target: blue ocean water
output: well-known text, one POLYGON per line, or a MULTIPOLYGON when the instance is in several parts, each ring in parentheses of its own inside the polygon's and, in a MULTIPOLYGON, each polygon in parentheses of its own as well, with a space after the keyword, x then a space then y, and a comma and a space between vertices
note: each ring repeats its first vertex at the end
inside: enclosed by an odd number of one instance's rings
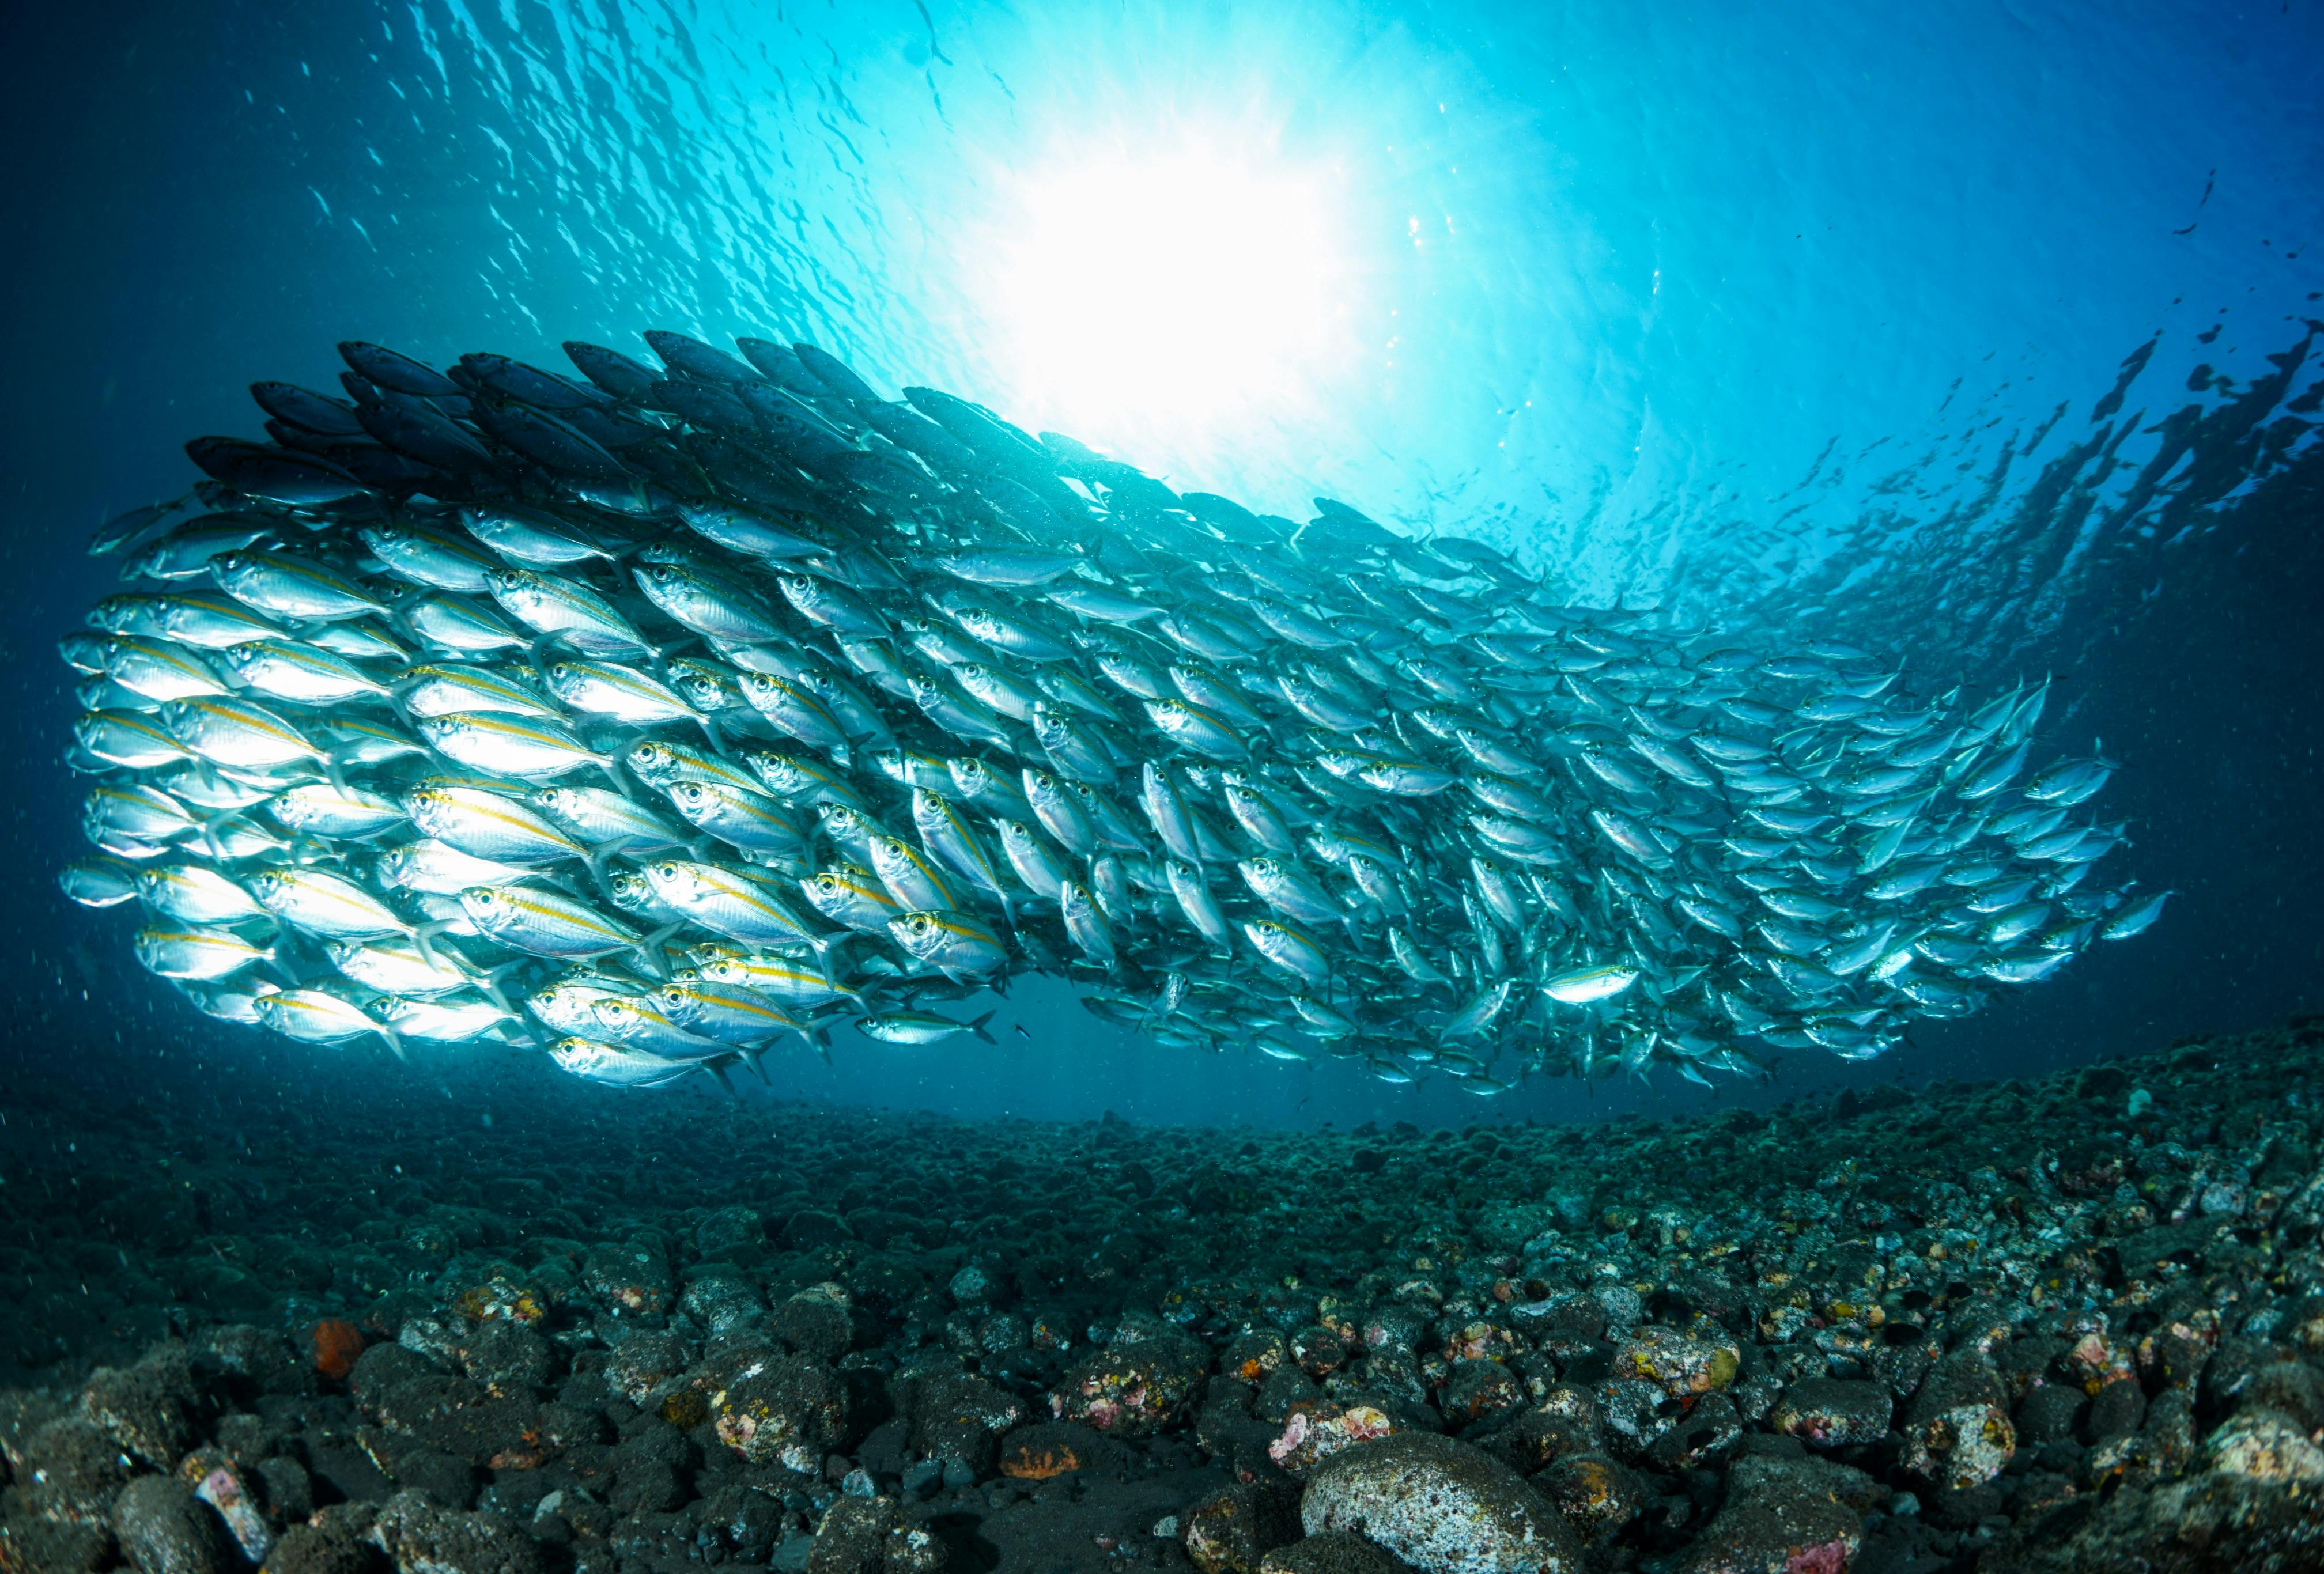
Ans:
MULTIPOLYGON (((1786 1084, 2007 1072, 2272 1019, 2315 1001, 2324 966, 2317 798, 2317 393, 2319 23, 2313 8, 1946 6, 1904 19, 1837 5, 1683 9, 1308 6, 1295 19, 1231 7, 419 5, 9 16, 10 305, 18 373, 6 388, 8 751, 18 776, 5 856, 13 1041, 27 1060, 145 1069, 161 1061, 271 1076, 397 1074, 363 1052, 270 1047, 199 1018, 134 973, 114 923, 61 902, 51 874, 76 837, 77 785, 54 767, 72 707, 51 648, 116 572, 80 549, 100 519, 184 487, 183 437, 257 428, 249 381, 330 382, 337 338, 371 338, 439 364, 477 348, 554 364, 566 337, 635 346, 640 327, 814 338, 888 389, 927 382, 1116 453, 1169 482, 1298 514, 1321 492, 1407 528, 1473 533, 1510 548, 1575 594, 1757 634, 1831 633, 1903 653, 1916 674, 2059 674, 2053 734, 2106 741, 2141 880, 2181 893, 2163 927, 1868 1066, 1786 1065, 1786 1084)), ((1483 1108, 1443 1088, 1382 1089, 1341 1069, 1174 1057, 1028 988, 1007 1008, 1032 1036, 961 1054, 862 1045, 790 1068, 806 1095, 1050 1115, 1115 1107, 1142 1119, 1472 1119, 1483 1108)), ((1591 1110, 1574 1087, 1531 1085, 1489 1108, 1497 1118, 1591 1110)), ((1692 1088, 1642 1095, 1652 1109, 1708 1099, 1692 1088)))

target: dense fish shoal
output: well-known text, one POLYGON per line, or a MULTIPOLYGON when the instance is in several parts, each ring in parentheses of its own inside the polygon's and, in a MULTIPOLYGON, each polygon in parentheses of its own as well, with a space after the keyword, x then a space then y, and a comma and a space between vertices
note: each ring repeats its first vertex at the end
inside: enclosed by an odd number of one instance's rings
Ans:
POLYGON ((889 1043, 935 1044, 983 1029, 953 1008, 1028 971, 1071 978, 1090 1011, 1170 1047, 1346 1060, 1388 1083, 1440 1074, 1489 1097, 1530 1073, 1760 1078, 1783 1053, 1882 1055, 1916 1017, 1957 1017, 2153 923, 2167 896, 2091 878, 2126 833, 2092 806, 2115 762, 2037 749, 2049 680, 1972 695, 1831 637, 1778 646, 1670 627, 1651 612, 1572 604, 1540 566, 1457 533, 1416 539, 1328 498, 1302 523, 1167 484, 1058 434, 1028 435, 976 403, 921 386, 891 401, 816 346, 744 338, 733 352, 655 330, 658 366, 575 342, 576 377, 483 354, 442 369, 351 341, 339 393, 255 383, 269 440, 197 438, 194 492, 106 526, 93 549, 124 553, 127 585, 62 647, 84 679, 70 764, 94 775, 83 820, 99 852, 62 875, 76 900, 137 907, 136 958, 213 1016, 309 1041, 537 1045, 577 1076, 632 1087, 713 1074, 847 1022, 889 1043))

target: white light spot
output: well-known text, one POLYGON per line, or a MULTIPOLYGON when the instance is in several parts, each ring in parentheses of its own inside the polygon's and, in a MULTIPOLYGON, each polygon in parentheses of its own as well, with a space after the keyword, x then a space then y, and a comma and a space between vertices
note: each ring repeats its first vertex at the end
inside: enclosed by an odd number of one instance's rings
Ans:
POLYGON ((1173 149, 1120 148, 1064 160, 1018 181, 992 293, 1005 336, 995 357, 1028 411, 1102 446, 1149 442, 1184 456, 1254 411, 1278 417, 1311 401, 1316 379, 1351 354, 1348 251, 1329 170, 1296 169, 1259 151, 1189 142, 1173 149))

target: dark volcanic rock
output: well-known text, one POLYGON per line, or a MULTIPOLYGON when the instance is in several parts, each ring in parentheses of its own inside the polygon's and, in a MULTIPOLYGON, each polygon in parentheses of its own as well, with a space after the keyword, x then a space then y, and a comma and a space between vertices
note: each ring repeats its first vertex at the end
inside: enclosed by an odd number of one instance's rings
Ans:
POLYGON ((115 1501, 113 1527, 123 1553, 138 1574, 221 1574, 243 1560, 217 1514, 175 1478, 151 1475, 131 1482, 115 1501))
POLYGON ((931 1574, 945 1566, 945 1544, 923 1526, 902 1523, 896 1502, 888 1497, 843 1498, 834 1505, 816 1536, 807 1564, 807 1574, 931 1574))
POLYGON ((1120 1436, 1144 1436, 1185 1415, 1197 1396, 1211 1361, 1210 1351, 1198 1341, 1167 1330, 1134 1341, 1120 1339, 1071 1368, 1050 1401, 1055 1415, 1120 1436))
POLYGON ((1789 1387, 1769 1414, 1770 1426, 1778 1432, 1797 1437, 1812 1448, 1830 1450, 1877 1442, 1887 1431, 1893 1409, 1886 1388, 1874 1383, 1810 1376, 1789 1387))
POLYGON ((1259 1565, 1260 1574, 1406 1574, 1411 1566, 1373 1542, 1349 1533, 1333 1532, 1305 1538, 1291 1545, 1268 1553, 1259 1565))
POLYGON ((2003 1385, 1989 1356, 1973 1344, 1950 1353, 1931 1370, 1908 1410, 1903 1429, 1906 1441, 1901 1458, 1904 1467, 1941 1487, 1958 1488, 1978 1486, 2000 1473, 2015 1452, 2015 1430, 2002 1404, 2003 1385))
POLYGON ((1278 1484, 1260 1485, 1238 1483, 1220 1489, 1179 1514, 1182 1539, 1189 1557, 1201 1574, 1257 1574, 1267 1553, 1298 1539, 1301 1532, 1297 1496, 1278 1484))
POLYGON ((706 1396, 707 1412, 718 1441, 752 1465, 778 1464, 802 1474, 820 1471, 823 1457, 846 1440, 853 1413, 848 1388, 836 1373, 811 1357, 747 1348, 728 1354, 720 1364, 706 1396))
POLYGON ((406 1491, 380 1507, 368 1537, 405 1574, 546 1574, 548 1563, 540 1546, 508 1519, 499 1514, 448 1511, 418 1493, 406 1491))
POLYGON ((1824 1459, 1753 1456, 1740 1459, 1727 1475, 1725 1501, 1700 1538, 1688 1547, 1677 1568, 1689 1574, 1836 1574, 1849 1567, 1862 1543, 1862 1517, 1885 1496, 1877 1483, 1862 1472, 1824 1459))

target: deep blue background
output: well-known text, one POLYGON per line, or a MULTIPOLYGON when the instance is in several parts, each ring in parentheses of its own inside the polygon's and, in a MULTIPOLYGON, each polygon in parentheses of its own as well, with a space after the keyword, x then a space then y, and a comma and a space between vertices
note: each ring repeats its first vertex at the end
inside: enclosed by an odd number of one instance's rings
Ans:
MULTIPOLYGON (((88 1054, 284 1074, 134 974, 120 917, 69 908, 50 880, 75 843, 76 786, 53 764, 70 712, 52 641, 112 580, 80 544, 107 513, 182 489, 186 436, 257 428, 243 385, 260 376, 327 383, 337 338, 374 337, 435 360, 484 347, 553 363, 563 337, 625 344, 637 327, 815 336, 888 387, 927 380, 1111 448, 1162 475, 1286 511, 1327 490, 1382 516, 1510 540, 1582 595, 1662 604, 1690 620, 1884 641, 1931 677, 2061 673, 2050 733, 2061 751, 2098 736, 2126 766, 2105 801, 2136 839, 2109 867, 2182 892, 2164 925, 1871 1068, 1785 1065, 1786 1083, 1999 1072, 2135 1048, 2324 1004, 2316 679, 2324 663, 2312 331, 2324 181, 2324 25, 2315 6, 1933 5, 1907 18, 1861 6, 1314 5, 1292 23, 1228 6, 454 6, 11 7, 0 28, 10 244, 0 249, 9 373, 0 395, 0 646, 11 690, 0 723, 13 787, 0 839, 0 953, 9 960, 11 1046, 28 1065, 88 1054), (1059 150, 1194 132, 1331 175, 1346 245, 1345 352, 1258 418, 1221 424, 1115 407, 1093 428, 1019 355, 991 302, 1018 193, 1059 150), (2153 340, 2151 361, 2109 406, 2120 363, 2153 340)), ((1133 1045, 1034 988, 1010 1008, 1034 1037, 945 1054, 860 1047, 788 1069, 807 1093, 1042 1114, 1116 1108, 1148 1118, 1445 1118, 1627 1108, 1628 1093, 1534 1088, 1495 1103, 1133 1045)), ((299 1052, 350 1090, 382 1063, 361 1050, 299 1052)))

